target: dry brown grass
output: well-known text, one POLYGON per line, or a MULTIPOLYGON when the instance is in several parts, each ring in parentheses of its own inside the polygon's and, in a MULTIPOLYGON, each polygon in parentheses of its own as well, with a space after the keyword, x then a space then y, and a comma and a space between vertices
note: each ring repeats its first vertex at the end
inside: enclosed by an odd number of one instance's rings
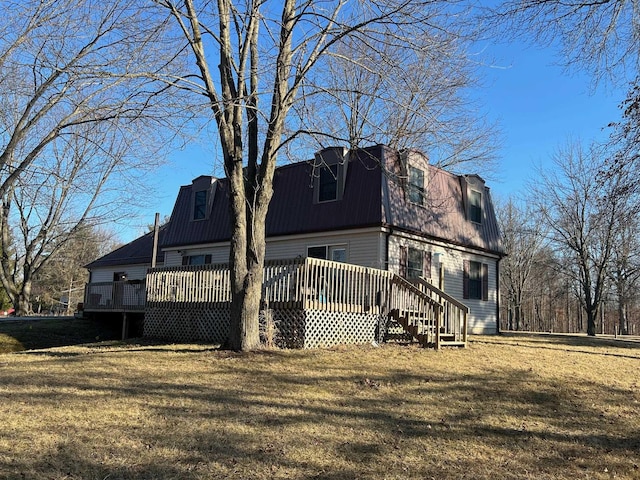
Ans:
POLYGON ((639 478, 640 422, 640 345, 557 337, 516 336, 512 337, 476 337, 467 350, 430 351, 411 346, 351 347, 311 351, 271 351, 248 354, 223 353, 201 345, 141 345, 74 347, 0 355, 0 478, 97 479, 310 479, 419 479, 578 479, 639 478))

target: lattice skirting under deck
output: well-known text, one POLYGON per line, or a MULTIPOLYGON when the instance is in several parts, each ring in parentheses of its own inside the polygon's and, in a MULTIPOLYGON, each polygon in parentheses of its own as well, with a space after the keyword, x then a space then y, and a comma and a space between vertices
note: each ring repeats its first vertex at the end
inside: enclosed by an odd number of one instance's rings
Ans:
MULTIPOLYGON (((308 310, 269 309, 260 312, 260 326, 261 338, 265 344, 285 348, 312 348, 329 347, 342 344, 361 344, 381 340, 381 326, 384 322, 380 315, 359 313, 331 312, 308 310)), ((143 335, 171 341, 182 342, 198 341, 214 343, 223 343, 227 337, 229 330, 229 308, 220 306, 214 308, 206 304, 159 303, 146 305, 143 335)))

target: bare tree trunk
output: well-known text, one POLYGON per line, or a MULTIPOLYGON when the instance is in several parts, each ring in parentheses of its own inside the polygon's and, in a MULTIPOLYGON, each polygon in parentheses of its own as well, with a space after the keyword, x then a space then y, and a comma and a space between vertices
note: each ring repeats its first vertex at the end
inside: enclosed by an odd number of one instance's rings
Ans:
POLYGON ((627 307, 625 302, 621 300, 618 304, 618 315, 619 333, 622 335, 628 335, 627 322, 627 307))
POLYGON ((31 312, 31 298, 32 284, 31 280, 25 280, 22 285, 22 288, 14 298, 13 300, 15 311, 16 316, 28 316, 31 312))
POLYGON ((596 323, 597 319, 597 311, 596 311, 592 309, 588 309, 586 313, 587 313, 587 335, 591 336, 595 336, 596 334, 597 327, 596 323))

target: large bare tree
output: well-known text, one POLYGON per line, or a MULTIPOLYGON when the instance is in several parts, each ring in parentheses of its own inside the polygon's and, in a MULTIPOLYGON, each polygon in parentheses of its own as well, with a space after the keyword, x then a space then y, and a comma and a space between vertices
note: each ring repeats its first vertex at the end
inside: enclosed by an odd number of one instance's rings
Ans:
POLYGON ((324 59, 350 38, 374 49, 391 42, 416 53, 429 46, 421 43, 423 39, 432 39, 435 32, 443 33, 448 26, 435 23, 438 12, 451 7, 445 2, 413 0, 319 1, 284 0, 280 2, 219 0, 215 2, 156 0, 156 4, 164 7, 172 13, 191 51, 196 68, 181 75, 180 86, 199 93, 208 106, 216 123, 225 171, 230 183, 231 228, 230 259, 232 283, 231 328, 229 348, 248 351, 259 346, 258 316, 265 249, 265 219, 273 191, 272 183, 278 152, 301 133, 286 126, 296 101, 329 86, 318 81, 322 76, 314 69, 322 67, 324 59))
POLYGON ((558 151, 554 159, 554 172, 541 172, 539 184, 535 188, 534 196, 537 200, 537 207, 541 213, 549 229, 551 240, 556 247, 559 256, 564 256, 574 267, 565 269, 565 274, 574 276, 573 280, 579 285, 580 300, 586 313, 588 335, 595 335, 597 317, 606 293, 607 270, 609 266, 624 205, 619 196, 614 194, 615 186, 606 177, 599 180, 604 162, 599 149, 594 147, 586 148, 574 141, 558 151))
POLYGON ((151 12, 132 0, 61 0, 53 2, 27 0, 18 2, 7 1, 0 4, 0 208, 0 281, 12 300, 18 314, 29 313, 32 278, 75 232, 88 224, 96 224, 126 213, 124 208, 131 198, 127 193, 136 191, 135 167, 146 163, 145 145, 155 145, 151 132, 159 130, 156 123, 168 117, 158 113, 167 87, 153 79, 153 75, 161 73, 170 60, 156 43, 161 36, 162 24, 148 21, 151 12), (130 155, 135 147, 137 157, 130 155))

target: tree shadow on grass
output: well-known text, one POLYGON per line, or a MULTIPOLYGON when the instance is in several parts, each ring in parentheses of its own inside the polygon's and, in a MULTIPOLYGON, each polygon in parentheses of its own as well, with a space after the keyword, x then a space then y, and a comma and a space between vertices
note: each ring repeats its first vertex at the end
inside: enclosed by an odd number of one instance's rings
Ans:
POLYGON ((18 341, 26 350, 33 350, 68 346, 114 340, 121 338, 121 327, 114 322, 98 321, 65 317, 60 318, 9 322, 0 322, 0 332, 18 341))
MULTIPOLYGON (((311 353, 319 362, 300 366, 306 355, 296 352, 262 352, 251 355, 209 351, 206 346, 186 347, 181 352, 199 354, 196 372, 180 376, 182 356, 171 350, 170 363, 159 363, 155 369, 125 367, 116 369, 118 358, 70 359, 62 368, 68 375, 50 374, 48 369, 0 372, 0 381, 14 405, 28 405, 29 409, 60 405, 77 412, 89 408, 89 398, 116 403, 123 412, 118 418, 93 420, 90 428, 63 424, 53 444, 32 456, 5 461, 0 454, 0 477, 15 478, 38 478, 45 471, 50 478, 300 478, 431 478, 577 478, 575 467, 588 472, 582 478, 595 478, 600 456, 622 476, 634 473, 629 461, 640 447, 639 433, 622 418, 601 416, 583 392, 598 392, 603 386, 580 379, 568 386, 553 378, 541 378, 528 370, 507 366, 497 371, 463 374, 417 369, 395 369, 371 365, 371 371, 354 371, 346 350, 344 365, 322 361, 323 354, 311 353), (48 388, 36 393, 30 385, 44 384, 48 388), (105 374, 105 362, 114 366, 105 374)), ((609 407, 629 406, 629 389, 610 387, 604 396, 609 407)), ((35 431, 8 432, 15 443, 28 441, 35 431)), ((148 349, 134 347, 133 352, 145 354, 143 363, 156 360, 148 349)))

